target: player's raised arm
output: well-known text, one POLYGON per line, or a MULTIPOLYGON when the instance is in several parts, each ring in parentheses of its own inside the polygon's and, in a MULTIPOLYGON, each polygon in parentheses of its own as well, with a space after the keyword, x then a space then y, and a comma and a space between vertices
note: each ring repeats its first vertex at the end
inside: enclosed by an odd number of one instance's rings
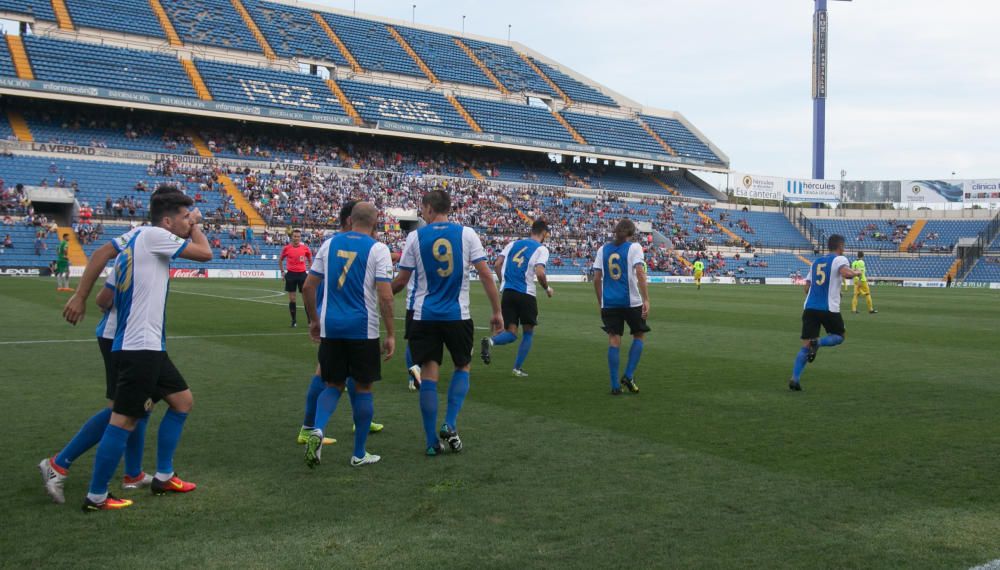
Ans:
POLYGON ((196 208, 189 211, 183 220, 190 224, 189 237, 189 241, 175 256, 192 261, 204 262, 211 261, 213 257, 213 252, 205 234, 201 229, 200 223, 202 218, 200 211, 196 208))
POLYGON ((90 257, 73 296, 69 299, 64 307, 63 315, 67 322, 75 325, 82 321, 86 312, 86 303, 95 282, 106 265, 118 254, 119 250, 113 242, 108 242, 96 250, 90 257))

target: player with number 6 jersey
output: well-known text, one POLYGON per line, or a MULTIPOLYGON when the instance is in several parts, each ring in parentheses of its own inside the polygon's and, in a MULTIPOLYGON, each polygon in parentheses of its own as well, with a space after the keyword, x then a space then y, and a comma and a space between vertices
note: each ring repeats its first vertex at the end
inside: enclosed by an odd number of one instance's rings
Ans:
POLYGON ((502 312, 506 330, 492 337, 484 337, 481 342, 481 358, 485 364, 490 364, 492 347, 513 343, 516 339, 518 326, 523 327, 524 334, 518 350, 513 369, 514 376, 527 377, 522 367, 531 348, 538 314, 535 283, 536 278, 551 299, 553 292, 549 286, 545 270, 550 251, 543 244, 549 233, 548 224, 542 220, 536 220, 532 226, 529 238, 512 241, 502 250, 495 263, 496 272, 502 277, 502 312))
POLYGON ((444 450, 439 440, 445 440, 454 452, 461 451, 463 445, 456 428, 457 417, 469 388, 469 378, 474 340, 474 327, 469 307, 469 266, 475 267, 492 307, 491 332, 499 332, 503 325, 499 297, 480 239, 474 230, 448 220, 451 209, 450 197, 444 191, 434 190, 423 196, 421 215, 428 225, 408 235, 399 267, 399 271, 392 285, 393 294, 402 291, 413 276, 414 282, 411 304, 414 317, 409 333, 409 344, 413 360, 421 369, 420 403, 427 445, 426 455, 437 456, 444 450), (455 369, 449 385, 447 414, 444 423, 436 433, 438 407, 437 386, 445 346, 450 353, 455 369))
POLYGON ((651 330, 646 322, 650 308, 643 251, 641 245, 632 240, 637 230, 635 225, 629 218, 624 218, 615 225, 613 242, 603 245, 597 252, 593 266, 594 286, 601 312, 603 327, 609 338, 608 360, 611 395, 621 395, 623 385, 632 393, 640 392, 634 377, 643 350, 645 333, 651 330), (627 322, 633 338, 624 375, 619 380, 620 352, 621 339, 627 322))

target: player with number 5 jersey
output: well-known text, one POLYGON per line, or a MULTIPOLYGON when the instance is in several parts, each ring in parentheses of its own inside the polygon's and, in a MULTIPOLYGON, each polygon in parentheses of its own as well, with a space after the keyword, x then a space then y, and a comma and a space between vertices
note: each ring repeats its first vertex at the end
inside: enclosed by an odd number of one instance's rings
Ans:
POLYGON ((843 254, 845 241, 843 236, 835 234, 829 237, 828 244, 829 253, 815 260, 805 280, 806 297, 802 317, 801 347, 795 359, 792 376, 787 386, 793 391, 801 391, 800 378, 806 364, 815 360, 819 347, 830 347, 839 345, 844 342, 846 334, 844 322, 840 312, 841 288, 844 281, 861 275, 860 271, 851 270, 849 261, 843 254), (821 325, 828 335, 818 339, 821 325))
POLYGON ((502 290, 501 307, 506 330, 494 336, 483 338, 481 342, 481 358, 485 364, 490 364, 492 347, 513 343, 517 338, 518 325, 523 327, 524 334, 518 350, 513 370, 514 376, 523 377, 529 376, 522 368, 532 345, 538 313, 535 282, 536 278, 551 299, 553 292, 549 286, 545 270, 549 257, 549 250, 543 244, 549 233, 548 224, 542 220, 536 220, 532 226, 529 238, 512 241, 502 250, 495 263, 496 270, 502 277, 502 290))
POLYGON ((603 323, 603 329, 609 336, 608 363, 612 395, 621 395, 623 385, 632 393, 640 392, 634 377, 643 350, 645 333, 651 330, 646 322, 650 308, 643 251, 641 245, 633 241, 637 226, 629 219, 624 218, 615 225, 613 242, 603 245, 597 252, 593 266, 593 280, 603 323), (618 379, 621 339, 627 322, 633 338, 624 375, 618 379))
POLYGON ((474 230, 448 220, 451 209, 450 197, 443 190, 433 190, 422 198, 421 215, 428 225, 408 235, 399 267, 399 271, 392 285, 393 294, 402 291, 413 276, 414 282, 411 304, 413 320, 409 335, 409 345, 413 361, 421 367, 420 403, 427 445, 426 455, 437 456, 444 449, 439 440, 445 440, 454 452, 461 451, 463 445, 456 428, 457 417, 469 388, 469 377, 474 339, 474 328, 469 306, 469 268, 474 267, 489 299, 492 310, 491 326, 494 333, 499 332, 503 326, 499 297, 480 239, 474 230), (448 406, 444 425, 436 432, 438 407, 437 386, 444 347, 448 347, 455 369, 448 389, 448 406))

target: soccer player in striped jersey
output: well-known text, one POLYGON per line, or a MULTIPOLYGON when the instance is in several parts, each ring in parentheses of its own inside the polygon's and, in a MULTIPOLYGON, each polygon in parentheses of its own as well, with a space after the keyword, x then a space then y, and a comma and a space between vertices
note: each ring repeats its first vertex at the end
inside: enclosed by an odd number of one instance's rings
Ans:
POLYGON ((211 261, 213 251, 199 225, 201 216, 197 209, 190 210, 193 200, 174 187, 163 185, 152 194, 149 208, 152 226, 134 229, 98 249, 91 257, 73 297, 68 301, 63 313, 68 322, 75 324, 81 322, 85 314, 86 301, 101 270, 117 253, 114 304, 117 309, 117 324, 112 349, 117 368, 117 384, 112 414, 97 449, 89 491, 83 505, 84 512, 121 509, 131 505, 133 501, 114 498, 108 492, 108 484, 120 461, 131 433, 156 400, 164 399, 170 407, 161 422, 158 435, 157 471, 150 486, 154 494, 193 492, 196 486, 179 478, 173 470, 173 459, 193 398, 185 380, 169 359, 165 345, 165 316, 170 262, 177 257, 198 261, 211 261))
MULTIPOLYGON (((98 444, 106 428, 111 415, 117 381, 117 376, 111 349, 116 330, 117 312, 113 303, 113 294, 115 287, 115 272, 111 270, 102 289, 98 294, 96 303, 103 312, 103 316, 96 329, 97 340, 104 364, 106 385, 105 396, 109 403, 83 424, 78 432, 57 455, 43 459, 38 465, 45 489, 54 502, 61 504, 65 502, 63 486, 71 464, 84 453, 98 444)), ((148 414, 141 419, 129 437, 125 453, 125 474, 122 484, 123 489, 135 489, 150 485, 153 476, 144 473, 141 467, 148 414)))
MULTIPOLYGON (((303 290, 306 311, 310 318, 310 336, 320 344, 318 355, 323 380, 327 386, 318 397, 314 426, 306 445, 305 459, 308 467, 320 464, 324 430, 335 409, 349 377, 355 381, 356 393, 352 401, 354 426, 370 426, 374 411, 373 407, 372 384, 381 379, 381 360, 392 358, 395 348, 391 278, 392 264, 388 247, 371 237, 378 211, 369 202, 358 202, 351 212, 352 230, 340 233, 324 242, 317 253, 303 290), (384 341, 379 341, 379 314, 387 331, 384 341), (324 289, 322 300, 317 310, 317 289, 322 285, 324 289)), ((352 466, 375 464, 381 457, 366 451, 367 429, 355 429, 354 451, 350 461, 352 466)))
POLYGON ((481 358, 486 365, 491 363, 493 347, 513 343, 517 338, 518 325, 523 327, 523 337, 518 349, 513 369, 513 376, 524 377, 529 376, 522 368, 531 348, 538 314, 535 279, 551 299, 553 291, 549 286, 545 271, 550 252, 543 244, 549 233, 548 224, 542 220, 536 220, 532 225, 529 238, 510 242, 502 251, 495 263, 496 273, 502 276, 501 307, 506 330, 495 336, 483 338, 481 342, 481 358))
POLYGON ((624 218, 615 225, 613 242, 603 245, 597 252, 593 266, 594 286, 601 312, 603 327, 609 338, 608 362, 612 395, 621 395, 623 384, 631 393, 638 393, 639 389, 634 377, 643 350, 645 334, 651 330, 646 321, 650 310, 643 251, 641 245, 632 240, 636 232, 636 226, 630 219, 624 218), (633 340, 629 352, 627 365, 623 376, 619 381, 620 349, 625 323, 628 323, 633 340))
POLYGON ((394 294, 404 289, 412 276, 416 280, 411 305, 414 312, 409 341, 413 361, 421 367, 420 402, 428 456, 437 456, 443 452, 442 439, 455 452, 462 451, 463 445, 456 428, 457 418, 469 388, 469 376, 474 345, 474 327, 469 308, 469 266, 475 267, 492 307, 491 329, 496 334, 503 326, 499 296, 479 237, 474 230, 448 220, 451 209, 450 197, 443 190, 433 190, 422 198, 421 215, 428 225, 409 234, 399 266, 399 271, 391 286, 394 294), (455 369, 449 385, 448 404, 445 421, 436 432, 438 409, 437 387, 445 346, 449 351, 455 369))
POLYGON ((795 358, 792 376, 787 386, 793 391, 801 391, 800 378, 806 364, 815 360, 819 348, 837 346, 844 342, 846 334, 844 322, 840 312, 841 292, 842 283, 846 280, 860 276, 862 272, 851 269, 849 261, 843 254, 845 241, 843 236, 834 233, 828 240, 829 253, 816 259, 812 264, 811 269, 805 280, 806 299, 802 316, 801 348, 795 358), (827 336, 819 338, 820 326, 825 329, 827 336))

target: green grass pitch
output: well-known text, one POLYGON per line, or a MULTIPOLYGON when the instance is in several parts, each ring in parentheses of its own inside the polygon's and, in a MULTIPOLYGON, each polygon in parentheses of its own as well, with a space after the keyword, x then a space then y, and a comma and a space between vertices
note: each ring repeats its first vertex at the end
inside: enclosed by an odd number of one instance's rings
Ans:
MULTIPOLYGON (((1000 296, 996 291, 872 288, 879 315, 845 313, 849 339, 840 347, 822 350, 803 375, 803 394, 785 389, 798 343, 802 294, 799 287, 652 286, 652 328, 637 378, 641 394, 609 397, 605 344, 592 291, 588 285, 555 284, 556 298, 539 300, 541 321, 523 379, 510 376, 516 345, 496 349, 491 367, 474 361, 471 391, 458 425, 467 448, 459 455, 425 458, 417 395, 406 390, 402 353, 384 366, 384 380, 375 387, 376 420, 387 425, 367 446, 384 458, 377 466, 351 469, 350 405, 344 398, 328 430, 340 443, 324 449, 322 466, 309 471, 294 440, 316 354, 304 327, 292 331, 278 281, 173 281, 168 314, 169 352, 192 386, 196 402, 176 457, 177 470, 200 487, 191 495, 164 497, 126 491, 137 503, 126 511, 85 515, 79 511, 92 466, 93 451, 78 459, 67 483, 67 505, 53 505, 44 493, 35 465, 44 455, 55 453, 103 402, 102 364, 92 331, 99 317, 92 307, 83 325, 73 328, 60 320, 63 301, 51 280, 10 279, 0 282, 0 417, 3 512, 0 565, 8 567, 358 567, 413 568, 449 567, 966 568, 1000 557, 1000 296)), ((153 470, 160 406, 150 422, 145 465, 153 470)), ((473 312, 480 327, 487 323, 483 292, 473 283, 473 312)))

